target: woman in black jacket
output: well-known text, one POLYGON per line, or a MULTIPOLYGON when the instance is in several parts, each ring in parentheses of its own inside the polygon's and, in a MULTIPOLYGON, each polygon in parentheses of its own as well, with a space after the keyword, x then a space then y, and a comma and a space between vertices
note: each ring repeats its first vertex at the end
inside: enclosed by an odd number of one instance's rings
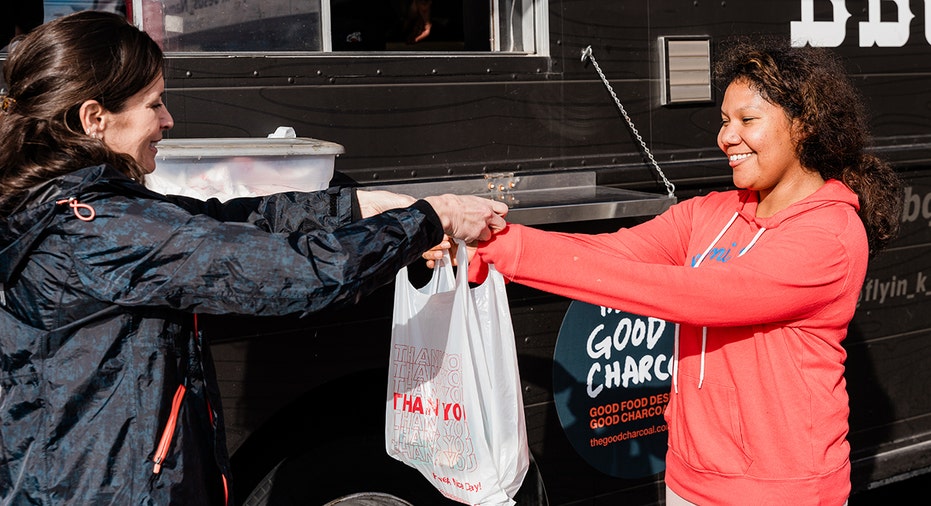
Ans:
POLYGON ((197 328, 196 313, 275 315, 309 312, 354 300, 393 280, 395 272, 449 235, 470 241, 487 238, 504 224, 505 205, 477 197, 437 196, 418 201, 403 195, 335 188, 313 193, 296 192, 218 202, 166 196, 147 190, 142 183, 155 166, 156 144, 174 123, 163 103, 163 54, 150 37, 117 15, 88 11, 66 16, 38 28, 14 46, 3 69, 8 91, 0 103, 0 504, 225 504, 230 501, 229 466, 217 386, 211 360, 197 328))

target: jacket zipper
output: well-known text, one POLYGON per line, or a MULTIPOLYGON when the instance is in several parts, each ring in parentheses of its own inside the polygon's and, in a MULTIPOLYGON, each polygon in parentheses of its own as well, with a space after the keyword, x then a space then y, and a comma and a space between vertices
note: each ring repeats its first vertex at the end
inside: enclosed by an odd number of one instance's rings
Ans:
MULTIPOLYGON (((229 505, 229 482, 225 474, 221 468, 220 473, 224 496, 224 506, 229 505)), ((202 345, 198 322, 198 314, 194 312, 193 317, 194 335, 199 345, 202 345)), ((208 397, 206 400, 209 419, 211 425, 215 425, 215 418, 213 409, 208 397)))
POLYGON ((177 424, 178 415, 184 395, 186 391, 186 387, 182 383, 176 391, 172 403, 171 411, 154 457, 154 463, 153 474, 159 474, 160 472, 162 463, 168 453, 175 428, 177 424))

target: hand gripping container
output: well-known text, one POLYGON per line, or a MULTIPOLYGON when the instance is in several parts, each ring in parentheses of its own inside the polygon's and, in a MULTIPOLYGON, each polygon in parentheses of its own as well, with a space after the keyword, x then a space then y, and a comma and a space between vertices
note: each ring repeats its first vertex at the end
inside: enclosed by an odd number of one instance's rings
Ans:
POLYGON ((146 186, 159 193, 191 196, 203 199, 214 197, 224 201, 235 197, 264 195, 290 191, 312 191, 326 189, 333 175, 336 156, 345 152, 342 145, 318 139, 298 137, 271 138, 200 138, 163 140, 158 145, 155 172, 146 176, 146 186))

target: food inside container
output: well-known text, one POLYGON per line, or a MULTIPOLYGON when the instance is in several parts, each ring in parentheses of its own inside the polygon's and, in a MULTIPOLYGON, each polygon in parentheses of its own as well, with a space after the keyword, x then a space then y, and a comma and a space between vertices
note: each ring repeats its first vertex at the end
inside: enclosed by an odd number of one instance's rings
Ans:
POLYGON ((333 176, 335 157, 345 151, 342 145, 317 139, 296 137, 292 138, 204 138, 163 140, 158 145, 155 172, 146 176, 146 186, 159 193, 191 196, 203 199, 214 197, 224 201, 236 197, 265 195, 290 191, 314 191, 326 188, 333 176))

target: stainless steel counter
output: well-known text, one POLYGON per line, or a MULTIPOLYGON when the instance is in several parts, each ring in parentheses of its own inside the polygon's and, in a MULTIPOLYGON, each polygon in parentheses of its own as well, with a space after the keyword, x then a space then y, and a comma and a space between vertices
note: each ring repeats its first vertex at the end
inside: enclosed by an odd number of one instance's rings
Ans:
POLYGON ((366 186, 365 189, 382 189, 410 195, 418 198, 446 193, 476 195, 506 202, 510 208, 507 221, 527 225, 548 224, 641 216, 651 216, 660 214, 677 201, 674 196, 621 189, 597 185, 595 172, 571 172, 534 175, 496 174, 488 175, 483 179, 474 179, 366 186))

